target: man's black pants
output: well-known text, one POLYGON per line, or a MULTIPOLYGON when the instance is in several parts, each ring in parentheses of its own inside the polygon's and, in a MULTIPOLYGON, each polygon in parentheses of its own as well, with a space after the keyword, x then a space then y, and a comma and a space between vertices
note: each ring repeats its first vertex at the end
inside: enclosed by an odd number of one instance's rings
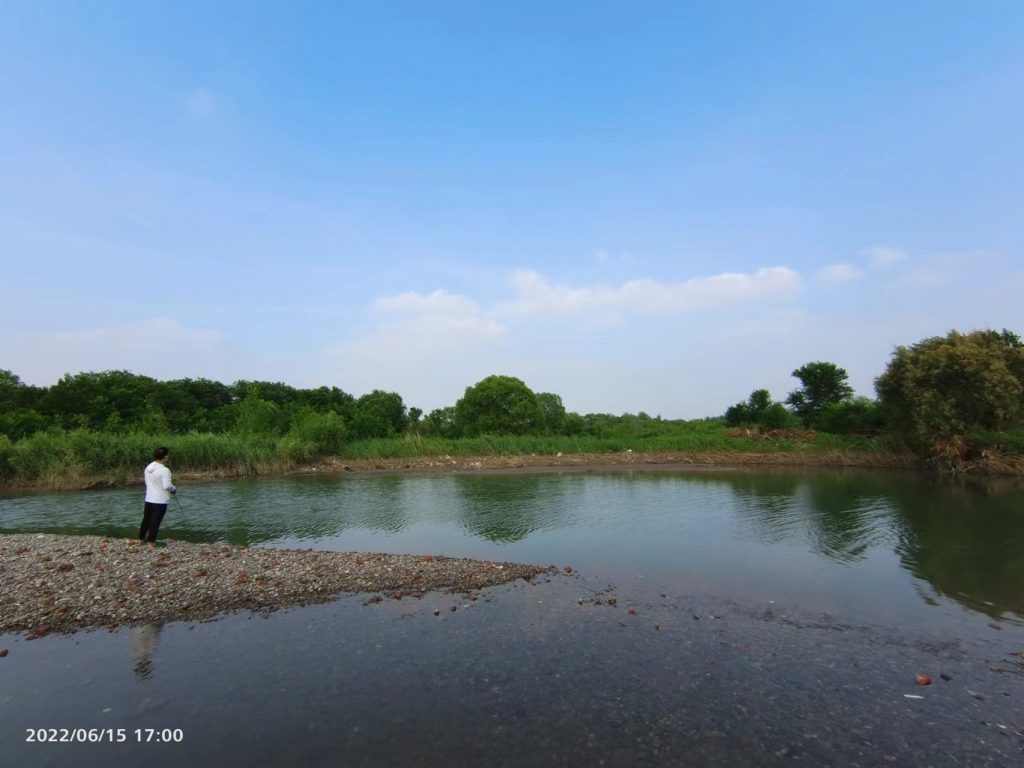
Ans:
POLYGON ((139 535, 140 540, 154 542, 157 540, 158 532, 163 518, 169 505, 145 502, 143 518, 139 535))

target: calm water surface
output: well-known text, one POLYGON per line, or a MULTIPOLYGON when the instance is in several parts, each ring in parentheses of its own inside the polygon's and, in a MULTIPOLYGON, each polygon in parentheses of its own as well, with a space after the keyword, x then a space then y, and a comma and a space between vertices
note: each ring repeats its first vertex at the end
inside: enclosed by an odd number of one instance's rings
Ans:
MULTIPOLYGON (((365 595, 261 616, 243 612, 212 621, 102 630, 34 640, 0 634, 0 732, 4 764, 42 766, 401 766, 589 766, 944 765, 1024 765, 1024 492, 1018 484, 964 483, 918 475, 857 472, 631 472, 308 477, 186 486, 163 524, 166 537, 262 546, 442 554, 573 566, 575 572, 489 589, 477 603, 441 593, 364 605, 365 595), (126 743, 42 744, 26 742, 27 728, 124 728, 126 743), (181 729, 181 744, 139 743, 135 729, 181 729), (928 689, 915 684, 921 671, 935 678, 928 689)), ((142 503, 136 490, 0 497, 0 531, 136 535, 142 503)))
MULTIPOLYGON (((1020 622, 1024 616, 1024 490, 1019 483, 964 482, 911 473, 845 472, 641 472, 429 475, 362 475, 239 481, 188 487, 173 501, 162 530, 165 537, 275 547, 441 554, 562 565, 628 585, 797 603, 808 608, 899 622, 1020 622)), ((135 489, 0 498, 0 532, 60 532, 133 536, 137 530, 141 494, 135 489)))

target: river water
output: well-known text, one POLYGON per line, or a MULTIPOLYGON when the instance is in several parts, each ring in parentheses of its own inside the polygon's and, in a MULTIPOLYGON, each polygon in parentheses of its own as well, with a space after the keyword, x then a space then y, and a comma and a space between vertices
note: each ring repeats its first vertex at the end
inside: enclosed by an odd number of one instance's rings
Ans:
MULTIPOLYGON (((237 614, 214 622, 94 632, 32 641, 0 635, 11 655, 0 661, 0 738, 30 764, 281 764, 407 765, 680 764, 763 765, 802 756, 813 764, 898 760, 903 764, 1012 764, 1022 754, 1021 673, 1011 653, 1024 649, 1024 487, 1013 481, 962 481, 910 472, 792 471, 600 471, 410 475, 369 474, 237 481, 184 487, 164 521, 164 537, 271 547, 439 554, 557 565, 561 573, 546 582, 497 588, 472 605, 451 594, 366 606, 358 596, 261 617, 237 614), (26 744, 25 728, 86 727, 134 728, 182 728, 182 744, 26 744), (936 679, 928 689, 913 684, 922 667, 936 679)), ((140 519, 141 494, 133 489, 0 497, 0 533, 52 532, 134 536, 140 519)))

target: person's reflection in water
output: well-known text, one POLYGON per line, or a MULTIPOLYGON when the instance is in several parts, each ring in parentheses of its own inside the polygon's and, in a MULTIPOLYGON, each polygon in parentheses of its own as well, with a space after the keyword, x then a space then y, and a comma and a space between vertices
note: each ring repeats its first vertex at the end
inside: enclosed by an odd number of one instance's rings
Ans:
POLYGON ((136 628, 132 643, 132 652, 135 674, 142 679, 149 679, 152 674, 152 656, 156 646, 159 635, 162 629, 162 625, 147 625, 136 628))

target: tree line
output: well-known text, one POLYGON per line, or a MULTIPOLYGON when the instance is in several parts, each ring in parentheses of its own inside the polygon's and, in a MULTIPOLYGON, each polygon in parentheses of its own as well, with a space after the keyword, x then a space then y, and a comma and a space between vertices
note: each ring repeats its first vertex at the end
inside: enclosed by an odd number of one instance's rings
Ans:
POLYGON ((1024 345, 1019 335, 1005 329, 950 333, 896 348, 884 372, 875 381, 877 399, 854 396, 846 370, 828 361, 812 361, 791 372, 801 385, 789 393, 783 402, 774 401, 766 388, 753 391, 747 400, 726 409, 726 424, 772 430, 800 427, 838 434, 888 435, 917 453, 956 466, 978 454, 997 448, 1024 453, 1024 361, 1024 345))
POLYGON ((333 451, 342 441, 393 437, 409 434, 453 438, 488 434, 543 435, 608 434, 622 431, 632 434, 643 431, 642 425, 662 421, 645 414, 581 414, 567 412, 559 395, 534 391, 512 376, 490 376, 468 388, 455 405, 424 413, 422 409, 407 406, 399 393, 375 390, 358 398, 336 387, 298 388, 279 382, 241 380, 230 384, 204 379, 160 380, 122 370, 68 374, 48 388, 25 384, 12 371, 0 369, 0 435, 16 441, 41 432, 57 430, 88 430, 113 434, 140 432, 149 434, 224 433, 253 436, 294 436, 313 439, 325 453, 333 451))
MULTIPOLYGON (((306 452, 336 454, 347 441, 408 435, 455 438, 489 435, 544 435, 641 436, 667 433, 683 424, 642 414, 580 414, 567 411, 559 394, 533 391, 519 378, 494 374, 471 386, 454 405, 427 412, 406 405, 398 393, 378 390, 356 397, 336 387, 298 388, 279 382, 241 380, 229 385, 206 379, 158 380, 124 370, 67 374, 49 388, 26 385, 12 371, 0 370, 0 440, 18 441, 42 432, 85 430, 113 434, 183 435, 190 433, 234 434, 244 438, 271 437, 303 445, 306 452)), ((1024 451, 1024 439, 1013 432, 1024 427, 1024 346, 1015 332, 983 330, 929 338, 910 346, 897 346, 884 372, 875 381, 877 398, 855 397, 845 370, 833 362, 812 361, 791 372, 801 385, 777 402, 765 388, 753 391, 747 400, 729 407, 724 414, 725 425, 768 431, 801 428, 831 433, 891 437, 920 454, 957 461, 974 451, 1005 444, 1024 451)))

